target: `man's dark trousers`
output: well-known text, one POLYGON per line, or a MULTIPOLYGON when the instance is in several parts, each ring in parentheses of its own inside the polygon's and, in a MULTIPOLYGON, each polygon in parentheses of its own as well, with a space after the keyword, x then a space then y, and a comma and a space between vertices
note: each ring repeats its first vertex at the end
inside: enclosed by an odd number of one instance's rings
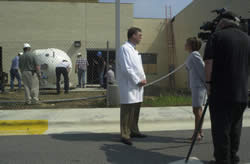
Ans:
POLYGON ((84 89, 85 83, 85 70, 79 69, 78 70, 78 83, 79 87, 83 87, 84 89))
POLYGON ((212 130, 212 134, 214 146, 214 156, 216 160, 216 164, 238 164, 239 162, 239 158, 237 155, 237 153, 239 149, 241 133, 243 116, 244 111, 246 108, 247 104, 245 103, 239 103, 227 101, 210 101, 210 113, 212 130))
POLYGON ((68 72, 66 68, 62 67, 57 67, 56 70, 56 81, 57 93, 60 93, 60 80, 61 74, 63 75, 64 79, 64 88, 65 92, 68 92, 69 88, 69 81, 68 72))
POLYGON ((136 103, 132 104, 121 104, 120 121, 121 138, 126 139, 130 139, 131 134, 132 135, 136 135, 140 134, 140 132, 138 126, 140 111, 141 103, 136 103))
POLYGON ((10 72, 11 80, 10 81, 10 85, 11 89, 14 89, 14 79, 16 78, 18 81, 18 86, 20 90, 21 86, 21 79, 20 75, 18 71, 18 69, 11 69, 10 72))

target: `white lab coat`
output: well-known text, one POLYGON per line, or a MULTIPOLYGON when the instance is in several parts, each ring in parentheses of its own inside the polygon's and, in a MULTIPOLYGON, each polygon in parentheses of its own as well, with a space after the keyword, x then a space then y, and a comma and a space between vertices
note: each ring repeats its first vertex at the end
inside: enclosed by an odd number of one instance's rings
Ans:
POLYGON ((120 47, 119 53, 117 57, 117 78, 120 94, 120 104, 131 104, 136 103, 143 102, 143 96, 144 88, 138 86, 138 83, 142 81, 142 80, 146 80, 146 78, 143 67, 142 62, 141 55, 139 55, 138 51, 134 48, 132 44, 128 42, 125 43, 125 44, 120 47))

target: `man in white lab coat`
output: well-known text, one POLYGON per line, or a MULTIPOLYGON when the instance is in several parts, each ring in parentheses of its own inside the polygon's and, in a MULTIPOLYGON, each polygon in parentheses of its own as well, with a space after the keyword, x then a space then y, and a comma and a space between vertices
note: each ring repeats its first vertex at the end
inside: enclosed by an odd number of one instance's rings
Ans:
POLYGON ((121 139, 123 143, 128 145, 132 145, 131 138, 135 137, 142 138, 146 137, 146 135, 140 133, 138 126, 139 116, 141 104, 143 101, 143 93, 144 91, 143 86, 147 84, 146 78, 143 67, 142 62, 141 56, 136 49, 136 45, 139 44, 142 38, 142 32, 140 28, 133 27, 128 30, 128 40, 125 44, 121 46, 119 53, 117 57, 117 77, 120 93, 120 100, 121 108, 120 117, 121 139))

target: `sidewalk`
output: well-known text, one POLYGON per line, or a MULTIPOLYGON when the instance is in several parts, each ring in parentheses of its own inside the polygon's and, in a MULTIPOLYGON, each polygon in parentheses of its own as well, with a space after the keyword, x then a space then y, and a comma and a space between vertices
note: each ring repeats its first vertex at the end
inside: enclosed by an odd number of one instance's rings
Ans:
MULTIPOLYGON (((20 110, 4 110, 0 111, 0 135, 19 134, 47 134, 70 133, 82 133, 86 132, 97 133, 112 132, 119 133, 120 129, 120 112, 119 108, 90 108, 88 109, 62 109, 20 110), (9 132, 5 130, 10 128, 8 127, 15 127, 12 129, 26 129, 23 133, 19 131, 17 132, 9 132), (39 131, 40 133, 29 132, 32 130, 30 129, 35 129, 35 131, 39 131), (45 128, 46 125, 47 129, 42 131, 36 128, 46 129, 45 128), (19 121, 12 122, 15 120, 20 120, 19 121), (41 128, 40 122, 43 126, 41 128), (34 126, 34 122, 36 123, 34 126)), ((194 118, 191 107, 182 107, 159 107, 155 108, 147 107, 141 109, 140 120, 139 124, 141 131, 155 131, 178 130, 189 130, 194 128, 194 118)), ((244 127, 250 126, 250 111, 249 109, 245 111, 244 120, 244 127)), ((204 128, 210 128, 209 112, 207 111, 205 119, 204 128)))

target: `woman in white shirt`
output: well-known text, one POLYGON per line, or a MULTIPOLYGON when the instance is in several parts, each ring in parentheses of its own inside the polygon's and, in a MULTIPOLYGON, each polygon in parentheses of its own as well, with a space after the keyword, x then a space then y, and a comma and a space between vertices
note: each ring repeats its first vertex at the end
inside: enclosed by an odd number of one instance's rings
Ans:
MULTIPOLYGON (((204 105, 206 94, 205 80, 205 76, 204 63, 200 54, 198 51, 200 50, 202 44, 200 40, 199 40, 195 37, 191 37, 193 38, 188 38, 185 45, 185 49, 189 54, 189 55, 185 62, 186 66, 189 76, 189 84, 192 94, 192 102, 193 112, 195 116, 195 129, 197 129, 202 115, 202 106, 204 105)), ((197 139, 197 140, 201 140, 203 138, 202 127, 198 134, 197 139)), ((193 138, 194 137, 190 138, 193 139, 193 138)))

